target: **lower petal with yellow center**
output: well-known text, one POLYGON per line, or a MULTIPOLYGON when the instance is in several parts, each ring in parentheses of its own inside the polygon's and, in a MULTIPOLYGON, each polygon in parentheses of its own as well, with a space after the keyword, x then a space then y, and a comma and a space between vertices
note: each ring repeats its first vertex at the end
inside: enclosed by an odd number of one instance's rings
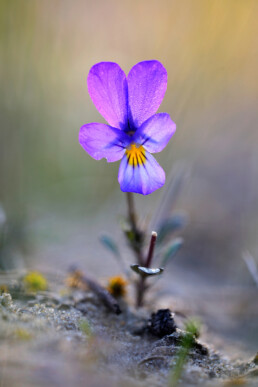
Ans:
POLYGON ((145 154, 146 152, 143 146, 132 143, 128 148, 127 148, 125 153, 127 158, 128 164, 134 167, 140 166, 145 164, 146 162, 146 156, 145 154))

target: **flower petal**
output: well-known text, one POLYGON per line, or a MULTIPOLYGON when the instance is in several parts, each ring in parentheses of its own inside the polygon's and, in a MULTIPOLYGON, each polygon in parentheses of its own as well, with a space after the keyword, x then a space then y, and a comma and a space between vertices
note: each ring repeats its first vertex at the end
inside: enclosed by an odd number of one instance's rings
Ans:
POLYGON ((149 194, 163 186, 165 182, 165 172, 151 154, 145 151, 144 154, 144 158, 141 158, 137 164, 131 162, 128 158, 128 154, 125 154, 122 159, 121 162, 118 175, 118 181, 119 181, 121 190, 125 192, 133 192, 145 195, 149 194))
POLYGON ((156 153, 162 151, 165 147, 175 132, 176 130, 176 125, 170 118, 169 114, 165 113, 160 113, 154 115, 144 122, 140 128, 136 132, 133 138, 133 142, 143 145, 146 150, 151 153, 156 153))
POLYGON ((102 158, 106 158, 108 162, 113 162, 121 159, 125 151, 125 147, 130 143, 130 139, 125 133, 118 129, 109 126, 105 124, 97 123, 91 123, 82 126, 79 133, 79 142, 86 152, 88 152, 93 159, 99 160, 102 158))
POLYGON ((118 64, 111 62, 101 62, 94 65, 90 70, 87 81, 89 94, 96 108, 111 126, 123 129, 127 128, 128 118, 127 114, 128 108, 128 95, 126 75, 125 74, 118 64))
POLYGON ((146 61, 136 64, 130 71, 127 78, 128 86, 129 119, 133 130, 140 128, 141 124, 155 113, 159 107, 165 94, 167 86, 167 72, 163 65, 159 61, 153 60, 151 61, 146 61))

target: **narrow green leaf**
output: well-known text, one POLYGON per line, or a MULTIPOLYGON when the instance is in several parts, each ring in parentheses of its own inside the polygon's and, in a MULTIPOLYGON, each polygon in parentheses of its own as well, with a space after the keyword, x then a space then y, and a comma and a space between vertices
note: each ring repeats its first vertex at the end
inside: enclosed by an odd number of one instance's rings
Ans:
POLYGON ((179 214, 175 214, 171 217, 163 221, 160 225, 157 231, 158 234, 157 243, 161 244, 170 234, 183 228, 187 224, 188 220, 188 218, 186 214, 181 214, 177 213, 179 214))
POLYGON ((106 234, 102 234, 99 239, 103 246, 106 248, 115 255, 116 258, 120 260, 121 258, 121 256, 118 247, 116 243, 110 236, 106 234))
POLYGON ((161 265, 163 267, 165 267, 169 260, 173 258, 181 247, 183 243, 183 238, 177 237, 179 238, 176 238, 171 242, 163 255, 163 257, 161 265))

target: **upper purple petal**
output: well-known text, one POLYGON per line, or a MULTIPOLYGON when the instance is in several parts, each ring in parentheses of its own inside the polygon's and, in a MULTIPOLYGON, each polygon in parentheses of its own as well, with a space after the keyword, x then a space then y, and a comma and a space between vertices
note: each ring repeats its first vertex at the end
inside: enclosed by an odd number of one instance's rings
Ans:
POLYGON ((136 132, 133 139, 134 142, 143 145, 146 150, 151 153, 156 153, 162 151, 165 147, 175 132, 176 130, 176 125, 170 118, 169 114, 165 113, 159 113, 154 115, 144 122, 141 126, 136 132))
POLYGON ((79 143, 90 156, 97 160, 104 158, 106 158, 108 162, 113 162, 119 160, 123 157, 125 151, 125 147, 130 143, 130 139, 125 133, 118 129, 109 126, 105 124, 97 123, 92 123, 81 126, 79 134, 79 143))
POLYGON ((128 86, 129 120, 133 130, 140 128, 141 124, 154 114, 155 114, 161 103, 165 94, 167 86, 167 71, 159 61, 153 60, 151 61, 144 61, 135 65, 130 71, 127 78, 128 86))
POLYGON ((125 74, 118 64, 111 62, 101 62, 94 65, 90 70, 87 81, 89 94, 96 108, 111 126, 123 129, 127 128, 128 118, 128 95, 126 75, 125 74))
POLYGON ((155 159, 149 152, 145 152, 145 156, 146 158, 144 164, 139 165, 135 166, 130 165, 127 155, 124 155, 121 161, 118 176, 118 180, 120 184, 120 187, 123 192, 133 192, 145 195, 147 195, 162 187, 165 182, 165 172, 155 159))

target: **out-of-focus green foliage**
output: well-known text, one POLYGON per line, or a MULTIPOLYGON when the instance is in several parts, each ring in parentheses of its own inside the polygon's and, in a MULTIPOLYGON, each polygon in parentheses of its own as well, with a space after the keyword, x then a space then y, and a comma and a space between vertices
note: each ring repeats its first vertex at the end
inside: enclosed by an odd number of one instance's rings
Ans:
POLYGON ((198 319, 194 318, 190 318, 192 319, 188 319, 185 324, 185 331, 191 334, 196 338, 198 338, 200 335, 201 323, 198 319))
POLYGON ((184 367, 186 363, 189 352, 193 346, 196 338, 198 338, 200 334, 200 322, 195 319, 189 319, 184 326, 186 331, 182 337, 181 346, 177 351, 177 355, 176 362, 171 372, 169 380, 169 387, 176 387, 182 374, 184 367))
POLYGON ((165 267, 170 260, 175 257, 176 254, 183 244, 183 238, 179 237, 174 239, 173 239, 166 248, 162 258, 161 265, 163 267, 165 267))
POLYGON ((34 292, 43 291, 47 290, 48 286, 48 284, 47 280, 41 273, 34 271, 33 271, 26 274, 23 279, 23 283, 25 287, 26 290, 30 292, 34 292))
POLYGON ((103 245, 105 247, 111 252, 112 252, 115 257, 120 261, 121 257, 118 246, 117 245, 113 238, 106 234, 102 234, 100 237, 100 241, 103 245))
POLYGON ((165 219, 157 230, 158 237, 157 239, 157 243, 162 244, 166 238, 171 236, 171 234, 177 231, 182 229, 187 223, 188 219, 186 214, 174 214, 171 218, 165 219))
POLYGON ((85 319, 81 319, 79 323, 79 328, 86 336, 91 337, 93 333, 92 330, 92 329, 88 321, 84 318, 85 319))

